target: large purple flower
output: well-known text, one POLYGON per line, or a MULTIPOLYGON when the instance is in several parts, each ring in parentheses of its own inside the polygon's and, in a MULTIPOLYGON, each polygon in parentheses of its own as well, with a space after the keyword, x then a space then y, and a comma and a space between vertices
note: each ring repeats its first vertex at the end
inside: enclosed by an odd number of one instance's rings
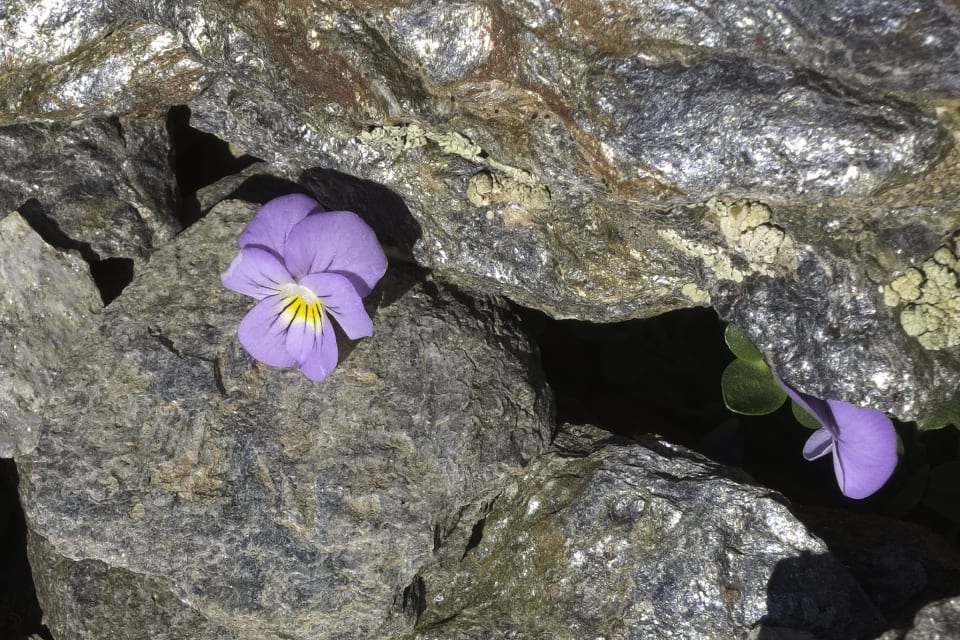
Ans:
POLYGON ((276 198, 266 203, 239 236, 240 253, 222 276, 223 285, 230 290, 253 297, 259 301, 240 323, 238 333, 239 341, 253 357, 271 366, 283 367, 298 366, 309 379, 320 381, 331 373, 338 361, 338 349, 330 317, 334 318, 347 336, 354 339, 372 335, 372 323, 360 299, 368 294, 385 272, 388 263, 374 233, 356 214, 346 211, 327 211, 313 199, 300 193, 276 198))
POLYGON ((834 400, 822 400, 795 390, 781 382, 784 389, 789 396, 816 419, 823 426, 811 435, 804 446, 803 455, 808 460, 814 460, 832 452, 835 473, 841 492, 847 497, 859 499, 875 493, 891 476, 897 463, 896 432, 890 419, 882 412, 874 409, 858 407, 846 402, 834 400))

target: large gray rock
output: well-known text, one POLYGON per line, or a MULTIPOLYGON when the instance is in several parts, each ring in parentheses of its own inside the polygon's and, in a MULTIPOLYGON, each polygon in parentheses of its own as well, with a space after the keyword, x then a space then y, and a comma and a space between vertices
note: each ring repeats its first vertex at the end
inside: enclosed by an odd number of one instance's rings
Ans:
POLYGON ((872 405, 909 419, 926 413, 960 384, 960 291, 948 263, 945 272, 932 257, 957 226, 960 156, 948 132, 960 129, 953 100, 960 89, 960 10, 937 0, 810 3, 799 0, 748 0, 690 3, 662 0, 560 4, 509 0, 387 3, 374 0, 246 3, 132 0, 78 2, 82 23, 59 11, 34 12, 35 0, 14 0, 0 24, 17 44, 4 55, 14 72, 0 78, 0 121, 67 118, 89 110, 145 113, 188 101, 197 127, 237 144, 295 179, 320 167, 334 194, 369 180, 385 185, 418 223, 413 236, 405 228, 397 245, 446 278, 481 291, 500 293, 555 316, 605 321, 647 316, 682 307, 710 304, 746 329, 785 380, 814 395, 872 405), (59 46, 23 37, 30 29, 63 35, 59 46), (730 218, 753 205, 766 212, 747 224, 730 218), (925 277, 939 286, 917 290, 925 277))
POLYGON ((88 265, 77 255, 58 251, 46 244, 18 213, 14 212, 0 219, 0 282, 4 283, 0 304, 0 458, 10 458, 31 451, 39 437, 42 406, 53 389, 54 379, 66 352, 86 333, 96 326, 100 296, 90 276, 88 265))
POLYGON ((603 638, 681 640, 743 637, 757 624, 806 632, 822 640, 860 638, 884 628, 882 616, 839 561, 794 517, 782 498, 750 483, 748 477, 666 443, 606 443, 590 432, 593 444, 564 436, 557 452, 540 458, 495 494, 440 545, 440 563, 420 573, 416 601, 408 608, 417 619, 416 631, 407 637, 419 640, 476 640, 490 638, 603 638))
POLYGON ((396 263, 367 301, 375 324, 374 337, 343 347, 340 367, 321 384, 312 383, 297 371, 268 368, 245 354, 235 337, 236 327, 253 301, 223 289, 219 277, 236 252, 236 237, 256 207, 228 200, 157 253, 139 277, 104 314, 103 322, 68 362, 47 407, 40 444, 33 455, 20 459, 21 491, 29 529, 30 556, 45 617, 57 640, 144 638, 368 638, 409 627, 409 621, 392 613, 421 566, 431 558, 439 528, 502 476, 533 460, 552 431, 551 407, 531 344, 496 299, 470 300, 430 281, 420 272, 396 263))
POLYGON ((86 260, 93 262, 114 258, 139 262, 172 237, 181 228, 177 219, 179 203, 172 161, 172 148, 164 119, 98 117, 69 123, 45 124, 15 124, 0 128, 0 210, 19 210, 52 242, 78 249, 86 260))

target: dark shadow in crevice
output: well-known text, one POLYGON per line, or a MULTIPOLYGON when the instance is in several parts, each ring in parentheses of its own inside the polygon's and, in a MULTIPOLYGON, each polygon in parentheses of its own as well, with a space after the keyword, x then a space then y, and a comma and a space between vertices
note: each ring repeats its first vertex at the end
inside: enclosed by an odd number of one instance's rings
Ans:
POLYGON ((191 111, 185 104, 170 108, 167 118, 167 126, 171 140, 174 171, 180 194, 181 208, 179 219, 184 229, 203 217, 204 213, 201 209, 197 196, 199 190, 227 176, 238 173, 260 160, 247 154, 235 155, 227 141, 222 140, 212 134, 201 131, 190 126, 191 111))
POLYGON ((303 172, 299 180, 319 202, 331 210, 352 210, 373 228, 382 244, 393 250, 395 255, 408 260, 412 259, 414 245, 421 236, 421 228, 400 196, 381 184, 329 169, 314 168, 303 172))
POLYGON ((26 524, 17 493, 18 477, 14 460, 0 460, 0 547, 6 551, 0 555, 0 638, 8 638, 12 640, 25 640, 34 634, 45 640, 52 640, 50 633, 42 624, 42 613, 37 598, 27 554, 26 524))
POLYGON ((308 189, 292 181, 269 175, 253 175, 246 179, 224 199, 234 199, 262 205, 271 200, 278 197, 295 193, 301 193, 312 197, 308 189))
POLYGON ((819 554, 804 552, 798 556, 781 559, 775 566, 767 585, 766 614, 761 622, 762 626, 756 636, 758 640, 776 640, 791 636, 786 631, 809 633, 810 637, 822 640, 855 640, 873 638, 882 633, 886 624, 884 618, 839 561, 831 553, 819 554))
POLYGON ((75 240, 63 231, 56 220, 46 212, 37 199, 30 199, 18 208, 19 213, 30 226, 47 244, 64 251, 76 251, 89 266, 92 278, 100 293, 104 305, 110 304, 132 280, 134 275, 134 259, 119 257, 102 259, 89 243, 75 240))

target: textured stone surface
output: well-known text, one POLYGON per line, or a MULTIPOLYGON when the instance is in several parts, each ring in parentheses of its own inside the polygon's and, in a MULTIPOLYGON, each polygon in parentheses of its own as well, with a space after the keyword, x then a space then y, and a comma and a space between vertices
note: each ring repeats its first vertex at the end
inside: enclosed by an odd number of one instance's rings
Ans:
POLYGON ((922 608, 915 617, 912 626, 904 633, 894 631, 883 635, 877 640, 948 640, 952 638, 960 637, 960 598, 951 598, 932 603, 922 608))
POLYGON ((96 326, 96 313, 100 306, 100 296, 90 276, 88 265, 75 254, 59 252, 46 244, 18 213, 14 212, 0 219, 0 280, 4 283, 0 306, 0 439, 0 458, 10 458, 30 451, 38 441, 42 406, 52 390, 53 379, 66 353, 79 337, 96 326))
POLYGON ((113 258, 141 259, 173 236, 180 227, 176 219, 178 204, 169 137, 163 120, 112 117, 57 124, 18 124, 0 128, 0 210, 18 209, 53 240, 79 249, 89 261, 113 258))
POLYGON ((551 638, 700 639, 742 637, 758 623, 809 632, 820 639, 864 637, 883 628, 880 614, 840 562, 798 522, 779 496, 750 484, 746 477, 665 443, 613 443, 596 449, 579 439, 570 445, 560 440, 561 453, 540 458, 494 496, 441 545, 440 564, 420 574, 418 627, 410 639, 551 638))
POLYGON ((409 623, 391 613, 420 566, 431 557, 439 524, 447 521, 499 477, 534 458, 552 428, 551 408, 531 345, 495 299, 467 300, 425 279, 420 273, 396 263, 367 301, 375 323, 375 337, 342 348, 341 366, 322 385, 309 382, 296 370, 271 369, 252 360, 239 346, 234 331, 252 301, 222 289, 219 276, 236 251, 236 237, 256 206, 228 200, 157 253, 136 281, 105 311, 103 323, 67 363, 45 414, 43 435, 35 453, 18 461, 30 537, 30 555, 45 616, 57 640, 144 638, 367 638, 409 623))
MULTIPOLYGON (((477 290, 500 293, 556 316, 606 321, 651 315, 679 307, 711 304, 746 328, 784 379, 810 394, 872 405, 906 418, 916 418, 950 395, 960 381, 956 344, 927 335, 933 321, 885 303, 881 290, 924 264, 960 224, 959 156, 949 132, 960 130, 955 99, 960 88, 960 8, 939 0, 847 0, 831 3, 784 0, 685 3, 672 0, 591 0, 575 3, 493 0, 385 2, 375 0, 235 3, 223 1, 82 0, 79 14, 91 17, 82 27, 59 8, 37 13, 38 0, 15 0, 5 16, 7 33, 27 51, 8 58, 25 71, 0 78, 0 119, 66 118, 85 109, 152 112, 176 102, 189 102, 197 126, 237 145, 295 178, 317 167, 385 185, 399 196, 419 226, 414 252, 419 263, 477 290), (755 202, 770 209, 769 234, 752 241, 790 238, 800 267, 767 273, 713 223, 713 200, 755 202), (22 16, 64 32, 63 46, 31 45, 22 16), (50 61, 52 72, 34 68, 37 60, 50 61)), ((960 334, 960 313, 934 324, 948 335, 960 334)))

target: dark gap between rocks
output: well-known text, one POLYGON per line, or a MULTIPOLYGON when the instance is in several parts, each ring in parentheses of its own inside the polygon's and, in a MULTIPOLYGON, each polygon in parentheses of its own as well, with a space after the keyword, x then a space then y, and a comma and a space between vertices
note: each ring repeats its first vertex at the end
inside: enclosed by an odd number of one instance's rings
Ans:
POLYGON ((18 477, 14 460, 0 460, 0 548, 6 549, 6 553, 0 555, 0 638, 15 640, 24 640, 34 634, 45 640, 52 640, 50 633, 42 624, 42 612, 38 603, 26 551, 26 528, 24 516, 18 497, 18 477))
POLYGON ((110 304, 132 280, 134 275, 134 261, 129 258, 118 257, 102 259, 89 243, 75 240, 62 230, 57 221, 46 212, 40 202, 31 198, 18 208, 19 213, 37 234, 48 244, 58 249, 68 251, 75 250, 90 267, 91 276, 100 293, 104 305, 110 304))
POLYGON ((226 141, 220 139, 212 134, 204 132, 190 126, 191 111, 186 104, 170 108, 167 120, 173 151, 174 172, 180 192, 181 204, 180 221, 185 229, 203 216, 197 196, 199 190, 227 176, 238 173, 247 167, 259 161, 257 158, 236 150, 226 141))
POLYGON ((916 491, 918 457, 931 467, 959 459, 960 441, 957 429, 949 428, 917 434, 914 424, 897 425, 906 450, 893 477, 880 492, 864 500, 844 499, 837 485, 830 457, 808 463, 802 456, 802 448, 811 431, 796 423, 788 404, 768 416, 744 416, 732 413, 724 406, 720 385, 722 371, 733 358, 723 339, 724 324, 713 310, 700 308, 676 311, 647 319, 605 324, 553 319, 538 311, 517 307, 540 348, 545 377, 556 394, 558 422, 591 424, 625 437, 653 435, 693 449, 719 463, 740 467, 765 486, 775 489, 799 505, 840 508, 851 512, 879 514, 924 525, 958 544, 958 525, 919 500, 916 491))

